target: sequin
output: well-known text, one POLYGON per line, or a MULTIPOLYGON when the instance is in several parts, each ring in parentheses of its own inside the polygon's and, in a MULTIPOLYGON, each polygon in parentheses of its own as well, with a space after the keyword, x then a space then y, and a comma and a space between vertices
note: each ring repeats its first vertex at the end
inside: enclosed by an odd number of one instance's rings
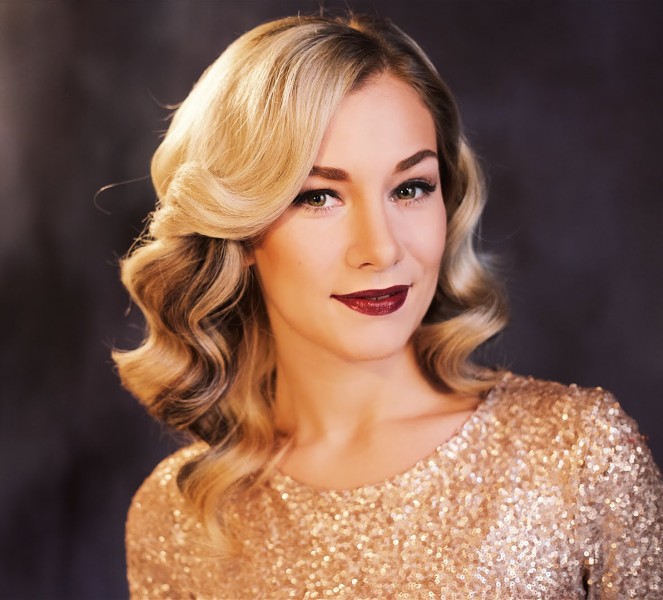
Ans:
POLYGON ((241 556, 223 562, 200 542, 202 527, 179 493, 175 480, 179 467, 206 448, 199 444, 181 450, 161 463, 136 494, 129 513, 127 528, 128 577, 132 598, 313 598, 577 599, 663 599, 663 481, 637 426, 604 390, 561 385, 507 374, 455 436, 408 470, 381 483, 348 490, 323 490, 304 485, 276 471, 258 493, 234 502, 231 520, 243 532, 241 556))

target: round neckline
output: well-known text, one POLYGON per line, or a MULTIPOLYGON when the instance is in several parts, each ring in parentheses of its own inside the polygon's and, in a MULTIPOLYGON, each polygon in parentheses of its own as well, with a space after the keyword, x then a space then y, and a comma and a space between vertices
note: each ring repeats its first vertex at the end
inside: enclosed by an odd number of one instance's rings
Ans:
POLYGON ((481 421, 485 412, 492 406, 499 397, 498 392, 511 374, 507 370, 502 377, 489 391, 473 412, 449 438, 442 442, 430 453, 417 461, 405 470, 395 474, 380 481, 347 488, 329 488, 317 486, 303 482, 275 468, 269 480, 272 486, 278 488, 278 492, 291 491, 297 491, 322 496, 344 496, 375 492, 387 486, 396 486, 416 476, 419 472, 423 471, 430 461, 434 460, 447 451, 456 451, 461 441, 467 437, 481 421))

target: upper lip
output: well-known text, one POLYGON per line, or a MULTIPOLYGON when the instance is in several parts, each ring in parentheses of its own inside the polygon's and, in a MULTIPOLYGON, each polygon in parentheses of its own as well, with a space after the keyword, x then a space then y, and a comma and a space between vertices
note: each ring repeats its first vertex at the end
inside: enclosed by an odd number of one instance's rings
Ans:
POLYGON ((374 299, 399 293, 406 291, 411 286, 405 285, 396 285, 388 288, 363 290, 346 294, 332 294, 332 297, 342 299, 374 299))

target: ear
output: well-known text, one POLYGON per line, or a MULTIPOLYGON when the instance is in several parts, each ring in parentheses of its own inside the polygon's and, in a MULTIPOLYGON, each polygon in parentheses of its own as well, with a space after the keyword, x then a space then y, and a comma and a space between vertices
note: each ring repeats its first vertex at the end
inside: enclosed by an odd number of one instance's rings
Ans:
POLYGON ((247 244, 243 246, 243 250, 242 267, 245 268, 249 268, 255 264, 255 256, 254 249, 252 245, 247 244))

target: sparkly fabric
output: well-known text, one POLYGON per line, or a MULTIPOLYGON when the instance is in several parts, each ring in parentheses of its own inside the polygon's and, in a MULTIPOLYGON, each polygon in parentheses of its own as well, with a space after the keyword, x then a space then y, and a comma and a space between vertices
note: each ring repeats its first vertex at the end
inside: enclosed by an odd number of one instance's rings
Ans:
POLYGON ((130 509, 127 528, 128 575, 132 598, 481 598, 490 599, 663 598, 663 481, 646 445, 633 422, 608 393, 506 375, 455 436, 409 470, 382 483, 349 490, 320 490, 300 483, 277 471, 259 493, 235 501, 232 519, 242 529, 243 555, 231 561, 219 560, 200 539, 202 527, 180 495, 175 480, 179 467, 205 448, 200 444, 183 449, 161 463, 137 493, 130 509))

